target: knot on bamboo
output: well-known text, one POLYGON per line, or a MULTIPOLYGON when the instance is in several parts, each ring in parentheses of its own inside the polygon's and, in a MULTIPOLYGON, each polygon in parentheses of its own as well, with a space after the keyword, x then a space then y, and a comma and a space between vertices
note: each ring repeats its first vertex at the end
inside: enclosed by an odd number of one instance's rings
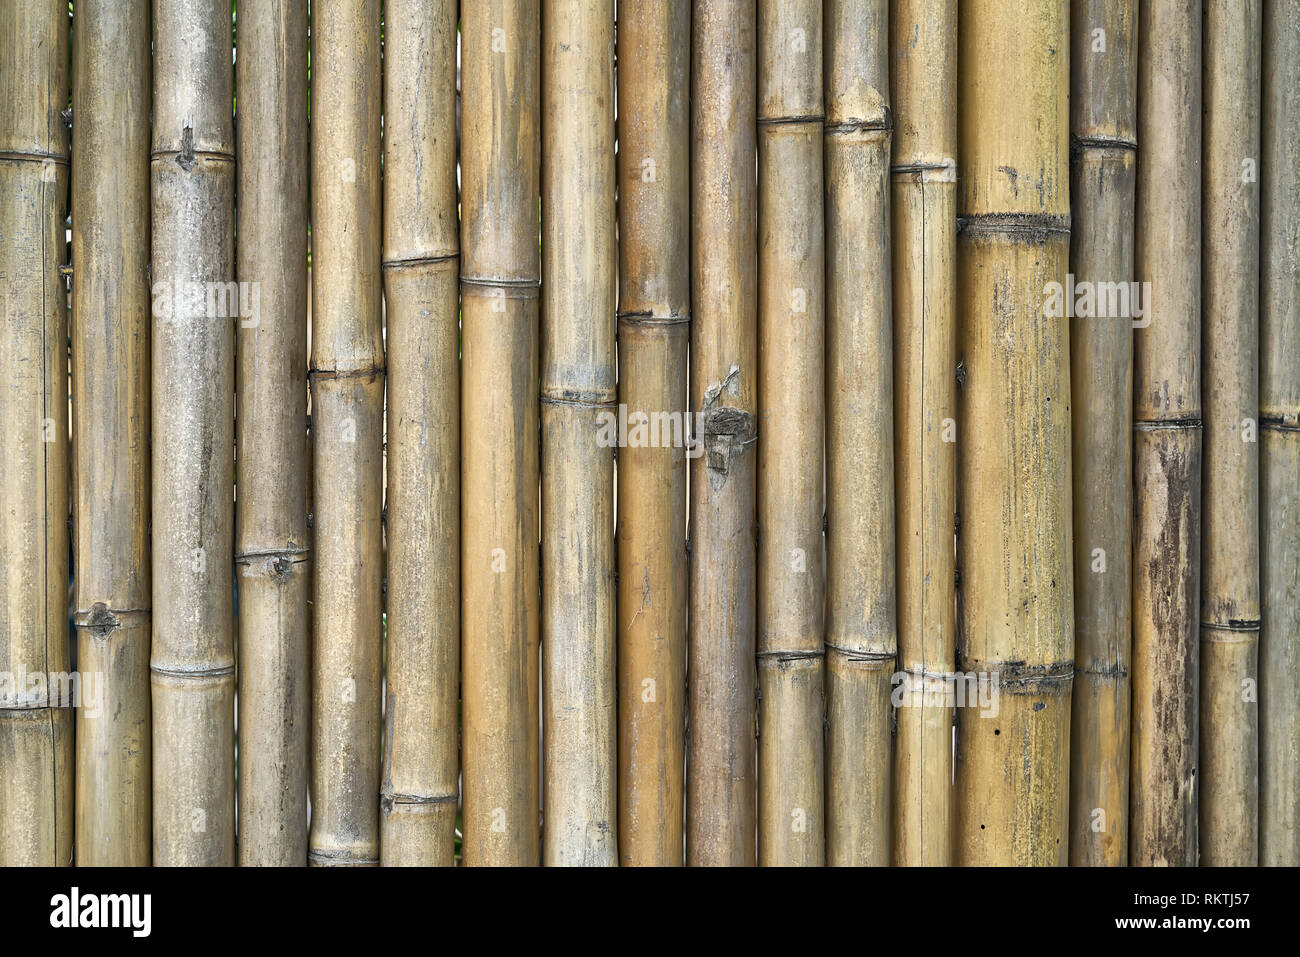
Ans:
POLYGON ((700 439, 705 452, 706 469, 711 486, 716 492, 725 485, 733 460, 743 454, 746 448, 757 441, 752 413, 742 409, 718 404, 724 391, 736 398, 739 394, 738 382, 740 371, 738 366, 733 364, 726 377, 706 390, 700 413, 700 439))

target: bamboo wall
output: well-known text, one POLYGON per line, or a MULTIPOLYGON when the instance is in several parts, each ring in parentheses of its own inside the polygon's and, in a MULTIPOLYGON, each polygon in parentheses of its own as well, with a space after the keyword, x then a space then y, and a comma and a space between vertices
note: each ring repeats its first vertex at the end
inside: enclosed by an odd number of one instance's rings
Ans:
POLYGON ((218 2, 5 0, 0 23, 0 864, 85 865, 1300 865, 1300 114, 1300 0, 367 0, 218 2))

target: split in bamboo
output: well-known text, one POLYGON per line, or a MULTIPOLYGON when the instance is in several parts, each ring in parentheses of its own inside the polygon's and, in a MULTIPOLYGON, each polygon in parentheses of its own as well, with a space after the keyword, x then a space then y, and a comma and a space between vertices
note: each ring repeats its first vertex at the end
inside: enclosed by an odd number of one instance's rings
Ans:
POLYGON ((1300 671, 1300 165, 1295 160, 1300 151, 1300 0, 1276 0, 1265 7, 1263 26, 1264 47, 1262 83, 1260 377, 1260 531, 1262 621, 1259 656, 1260 696, 1260 795, 1259 800, 1260 864, 1275 866, 1300 866, 1300 681, 1295 680, 1300 671))
POLYGON ((625 4, 618 12, 618 166, 620 271, 618 328, 619 400, 629 414, 660 415, 682 424, 673 442, 625 444, 617 453, 618 509, 619 853, 623 865, 678 866, 683 863, 683 779, 685 755, 685 693, 687 629, 686 466, 687 355, 689 332, 689 120, 690 0, 625 4))
POLYGON ((84 709, 77 712, 76 855, 79 866, 148 866, 152 858, 150 642, 151 638, 149 538, 150 478, 150 167, 151 53, 149 0, 80 0, 74 18, 73 114, 77 117, 72 154, 72 253, 74 269, 71 345, 75 614, 78 671, 102 676, 102 709, 93 717, 84 709))
POLYGON ((897 649, 893 416, 893 357, 890 276, 889 180, 892 121, 889 105, 888 0, 830 0, 825 4, 826 82, 825 108, 826 378, 826 736, 825 740, 826 862, 832 865, 887 865, 890 860, 891 684, 897 649))
POLYGON ((959 118, 959 274, 958 563, 959 580, 957 669, 985 685, 997 680, 997 709, 958 708, 956 768, 956 863, 968 865, 1064 865, 1067 858, 1068 768, 1073 646, 1070 463, 1070 381, 1068 319, 1048 310, 1050 283, 1065 285, 1070 234, 1068 173, 1069 7, 1067 0, 1039 0, 1017 5, 994 0, 970 0, 962 5, 958 63, 964 97, 959 118))
POLYGON ((697 437, 704 453, 693 460, 690 480, 691 578, 688 671, 688 734, 686 856, 691 865, 753 865, 756 853, 755 574, 755 444, 757 439, 756 112, 755 8, 752 0, 694 0, 692 32, 691 276, 694 317, 690 364, 691 406, 700 423, 697 437))
POLYGON ((68 18, 66 5, 58 0, 10 0, 0 11, 0 81, 7 90, 0 102, 0 238, 0 367, 5 378, 0 416, 4 447, 0 460, 0 726, 0 865, 71 865, 73 850, 73 709, 84 689, 69 682, 70 643, 67 618, 68 520, 67 316, 66 289, 60 270, 66 259, 65 212, 68 185, 69 137, 63 114, 68 98, 68 18))
POLYGON ((896 494, 899 682, 895 687, 897 735, 893 769, 892 862, 899 865, 946 866, 952 862, 952 793, 955 636, 954 527, 955 507, 956 81, 957 0, 895 0, 891 14, 891 75, 895 112, 891 195, 894 367, 894 442, 896 494))
POLYGON ((463 861, 468 865, 536 865, 539 861, 538 637, 539 633, 538 342, 539 226, 539 12, 534 0, 465 0, 462 10, 462 254, 461 515, 463 759, 463 861))
POLYGON ((1086 0, 1073 4, 1071 27, 1072 85, 1072 241, 1070 263, 1076 286, 1094 292, 1094 304, 1070 318, 1073 490, 1075 674, 1072 703, 1069 855, 1071 864, 1122 866, 1127 864, 1131 633, 1132 327, 1138 302, 1132 297, 1134 211, 1136 176, 1136 81, 1137 9, 1132 0, 1086 0))
POLYGON ((541 626, 544 756, 544 863, 548 865, 617 865, 614 485, 614 452, 601 425, 616 413, 615 336, 616 281, 614 115, 614 0, 545 0, 542 18, 542 240, 541 477, 542 585, 541 626))
POLYGON ((385 9, 384 94, 384 276, 388 361, 388 542, 386 728, 381 800, 381 862, 385 865, 452 865, 454 858, 458 784, 458 749, 460 566, 458 230, 456 166, 456 88, 457 10, 455 0, 388 0, 385 9))
POLYGON ((308 181, 307 72, 308 17, 306 0, 246 4, 239 19, 236 77, 238 177, 237 277, 243 296, 237 333, 237 492, 234 566, 238 591, 238 855, 241 866, 305 866, 307 859, 307 788, 310 706, 308 593, 310 571, 306 524, 307 204, 308 181))
POLYGON ((1201 3, 1191 0, 1175 3, 1147 0, 1139 8, 1137 205, 1135 231, 1135 278, 1151 291, 1142 322, 1134 332, 1133 558, 1129 834, 1130 865, 1196 865, 1198 662, 1201 454, 1200 354, 1201 156, 1201 3))
POLYGON ((759 392, 764 430, 758 449, 757 653, 759 696, 758 781, 758 862, 763 865, 818 866, 824 864, 824 780, 823 776, 824 620, 824 275, 822 31, 822 0, 759 0, 757 15, 758 43, 759 392))
POLYGON ((1200 762, 1201 788, 1199 807, 1200 862, 1210 866, 1251 866, 1258 861, 1258 651, 1260 627, 1258 421, 1259 194, 1261 7, 1259 0, 1208 0, 1204 9, 1204 71, 1205 121, 1202 188, 1203 256, 1204 457, 1202 515, 1200 762))
POLYGON ((320 866, 367 866, 379 862, 382 619, 381 550, 385 360, 381 325, 380 238, 380 103, 381 99, 380 28, 378 6, 367 0, 337 0, 312 6, 311 179, 312 203, 312 327, 310 372, 313 446, 312 707, 311 815, 308 863, 320 866))
POLYGON ((154 627, 150 663, 152 696, 154 863, 161 866, 230 865, 235 860, 233 541, 233 417, 235 326, 240 319, 233 288, 235 163, 232 112, 231 19, 218 4, 192 4, 185 0, 156 0, 154 27, 154 127, 151 159, 153 318, 152 355, 152 530, 154 627))

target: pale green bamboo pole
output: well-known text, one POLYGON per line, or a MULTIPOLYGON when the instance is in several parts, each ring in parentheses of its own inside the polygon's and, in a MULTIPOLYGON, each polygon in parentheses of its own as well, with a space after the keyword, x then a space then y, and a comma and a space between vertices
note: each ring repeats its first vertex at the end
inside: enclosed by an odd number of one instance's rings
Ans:
POLYGON ((381 862, 385 865, 452 865, 458 794, 459 608, 460 565, 458 231, 456 165, 456 88, 457 6, 455 0, 389 0, 385 6, 384 265, 388 360, 388 537, 386 741, 381 798, 381 862))
POLYGON ((234 362, 238 291, 233 288, 235 159, 232 114, 231 14, 219 4, 193 4, 185 0, 154 0, 154 124, 151 172, 153 315, 152 362, 152 531, 154 628, 150 659, 153 723, 153 836, 155 865, 231 865, 235 859, 233 543, 234 362))
POLYGON ((68 100, 68 7, 58 0, 13 0, 0 9, 0 79, 7 91, 0 99, 0 257, 0 367, 5 378, 0 417, 4 446, 0 461, 0 701, 0 865, 71 865, 73 849, 73 690, 61 681, 69 669, 70 645, 66 608, 68 555, 67 292, 60 269, 66 260, 65 225, 69 151, 67 126, 62 115, 68 100), (46 678, 37 686, 28 681, 34 674, 46 678))
POLYGON ((1203 273, 1204 438, 1201 618, 1200 795, 1199 810, 1200 862, 1212 866, 1250 866, 1258 861, 1258 649, 1260 629, 1258 423, 1259 192, 1261 8, 1258 0, 1208 0, 1204 8, 1204 86, 1206 126, 1203 147, 1203 273))
POLYGON ((238 21, 237 106, 238 200, 237 273, 242 296, 237 341, 237 481, 235 565, 239 602, 238 639, 238 848, 240 865, 304 866, 307 858, 307 795, 310 671, 308 600, 310 573, 304 467, 309 453, 306 436, 308 143, 307 92, 308 17, 306 0, 270 0, 245 4, 238 21))
POLYGON ((1071 864, 1121 866, 1127 863, 1130 711, 1132 443, 1132 297, 1134 211, 1136 175, 1136 88, 1137 10, 1135 0, 1086 0, 1073 4, 1071 22, 1073 195, 1071 270, 1077 284, 1096 293, 1090 315, 1077 315, 1071 320, 1072 454, 1075 615, 1075 679, 1072 705, 1069 851, 1071 864))
POLYGON ((1300 866, 1300 684, 1295 677, 1300 671, 1300 164, 1295 160, 1300 153, 1300 0, 1273 0, 1264 10, 1264 36, 1261 177, 1260 448, 1260 501, 1262 624, 1260 638, 1260 864, 1281 866, 1300 866))

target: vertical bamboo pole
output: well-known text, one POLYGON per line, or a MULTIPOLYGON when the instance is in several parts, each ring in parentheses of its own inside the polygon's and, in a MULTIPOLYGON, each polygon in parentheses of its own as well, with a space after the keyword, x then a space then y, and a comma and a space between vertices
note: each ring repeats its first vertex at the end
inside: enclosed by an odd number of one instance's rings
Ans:
POLYGON ((616 257, 614 187, 614 8, 612 0, 545 0, 542 18, 542 319, 541 404, 543 741, 544 747, 544 863, 551 865, 617 865, 614 489, 614 448, 601 440, 600 422, 607 421, 617 401, 615 366, 616 257))
POLYGON ((897 566, 899 670, 897 736, 893 774, 892 860, 895 864, 945 866, 952 861, 952 737, 955 642, 954 550, 955 490, 956 84, 957 0, 895 0, 891 14, 891 80, 896 108, 891 193, 894 365, 894 443, 897 508, 897 566))
POLYGON ((1200 565, 1201 413, 1200 388, 1200 304, 1201 207, 1199 187, 1201 151, 1201 7, 1195 0, 1173 3, 1144 1, 1139 8, 1137 209, 1135 232, 1135 274, 1149 292, 1146 314, 1134 334, 1134 479, 1129 864, 1195 866, 1197 845, 1197 802, 1198 624, 1200 565))
POLYGON ((58 0, 15 0, 0 10, 0 80, 8 91, 0 101, 0 263, 5 282, 0 297, 0 366, 6 379, 0 417, 5 452, 0 456, 0 663, 0 839, 0 865, 70 865, 73 851, 73 689, 62 681, 69 668, 70 644, 66 612, 68 555, 67 308, 61 265, 66 261, 65 216, 68 181, 68 131, 62 115, 68 100, 68 21, 66 5, 58 0), (45 676, 37 685, 28 682, 29 675, 45 676))
POLYGON ((79 866, 148 866, 152 855, 150 647, 151 637, 149 540, 150 330, 150 118, 151 100, 150 5, 148 0, 81 0, 74 18, 73 109, 77 128, 72 150, 72 254, 75 267, 71 337, 74 557, 78 671, 98 675, 105 694, 98 714, 77 710, 76 855, 79 866))
POLYGON ((758 5, 759 357, 759 399, 765 431, 758 448, 757 508, 760 533, 757 562, 759 726, 758 753, 758 862, 764 865, 820 865, 824 863, 823 699, 824 695, 824 361, 824 226, 822 176, 822 0, 760 0, 758 5))
POLYGON ((382 589, 383 405, 385 376, 380 274, 380 133, 381 83, 379 5, 372 0, 337 0, 312 6, 311 180, 312 200, 312 326, 310 374, 314 449, 312 619, 313 628, 311 810, 308 862, 321 866, 361 866, 378 864, 381 726, 382 589))
POLYGON ((385 7, 384 97, 384 286, 388 333, 388 544, 386 734, 381 807, 381 862, 386 865, 451 865, 454 859, 458 782, 459 627, 459 276, 456 162, 456 91, 457 7, 455 0, 388 0, 385 7))
POLYGON ((1076 283, 1091 283, 1097 299, 1090 316, 1075 316, 1070 322, 1075 603, 1075 676, 1072 705, 1070 796, 1070 864, 1122 866, 1127 863, 1129 750, 1129 669, 1131 641, 1132 319, 1134 196, 1136 181, 1136 80, 1137 8, 1133 0, 1087 0, 1073 5, 1071 21, 1073 201, 1071 268, 1076 283))
POLYGON ((893 449, 893 395, 889 233, 889 174, 892 122, 889 106, 888 0, 830 0, 825 6, 825 134, 827 595, 826 644, 826 861, 832 865, 888 865, 890 858, 890 698, 897 646, 893 449))
POLYGON ((306 533, 305 463, 308 452, 306 441, 307 168, 308 158, 307 97, 308 12, 305 0, 246 3, 238 20, 237 107, 238 194, 237 276, 242 296, 237 339, 237 482, 235 562, 238 590, 239 864, 302 867, 307 861, 307 789, 310 655, 307 611, 310 570, 306 533))
POLYGON ((463 762, 463 860, 470 865, 535 865, 539 862, 538 753, 539 517, 538 460, 539 106, 539 13, 533 0, 465 0, 462 10, 462 328, 461 437, 463 762))
POLYGON ((184 0, 154 0, 154 126, 151 170, 153 314, 152 365, 152 522, 154 631, 151 655, 153 746, 154 863, 162 866, 231 865, 234 861, 234 787, 233 456, 234 332, 240 310, 229 285, 234 272, 233 224, 235 173, 232 109, 231 20, 219 3, 194 5, 184 0))
POLYGON ((1260 393, 1260 508, 1262 623, 1260 638, 1260 864, 1276 866, 1300 866, 1300 683, 1294 679, 1300 671, 1300 166, 1295 159, 1300 150, 1300 0, 1277 0, 1264 8, 1261 234, 1260 393))
POLYGON ((978 686, 999 682, 989 708, 965 707, 958 710, 956 768, 958 864, 1062 865, 1066 863, 1070 710, 1073 652, 1070 462, 1070 392, 1068 319, 1050 312, 1049 283, 1065 283, 1070 232, 1068 166, 1069 4, 1063 0, 1016 4, 998 0, 966 0, 961 7, 958 61, 964 99, 959 118, 959 268, 958 573, 958 671, 979 676, 978 686))
POLYGON ((1203 149, 1203 248, 1205 460, 1203 466, 1201 628, 1200 765, 1202 785, 1199 813, 1201 863, 1212 866, 1249 866, 1258 861, 1258 649, 1260 629, 1258 423, 1259 191, 1261 10, 1259 0, 1209 0, 1204 9, 1204 86, 1206 122, 1203 149))
POLYGON ((618 327, 619 400, 629 420, 638 414, 663 424, 658 444, 628 442, 618 452, 618 508, 619 854, 623 865, 680 866, 683 862, 683 794, 687 620, 686 504, 687 358, 689 330, 689 166, 690 0, 625 3, 618 11, 618 168, 620 273, 618 327))
POLYGON ((694 317, 691 352, 691 406, 699 423, 696 438, 704 452, 693 461, 690 482, 691 584, 688 671, 688 737, 686 855, 690 865, 753 865, 756 856, 755 733, 755 444, 757 437, 756 208, 755 125, 756 111, 755 10, 753 0, 694 0, 692 34, 692 105, 691 276, 694 317))

